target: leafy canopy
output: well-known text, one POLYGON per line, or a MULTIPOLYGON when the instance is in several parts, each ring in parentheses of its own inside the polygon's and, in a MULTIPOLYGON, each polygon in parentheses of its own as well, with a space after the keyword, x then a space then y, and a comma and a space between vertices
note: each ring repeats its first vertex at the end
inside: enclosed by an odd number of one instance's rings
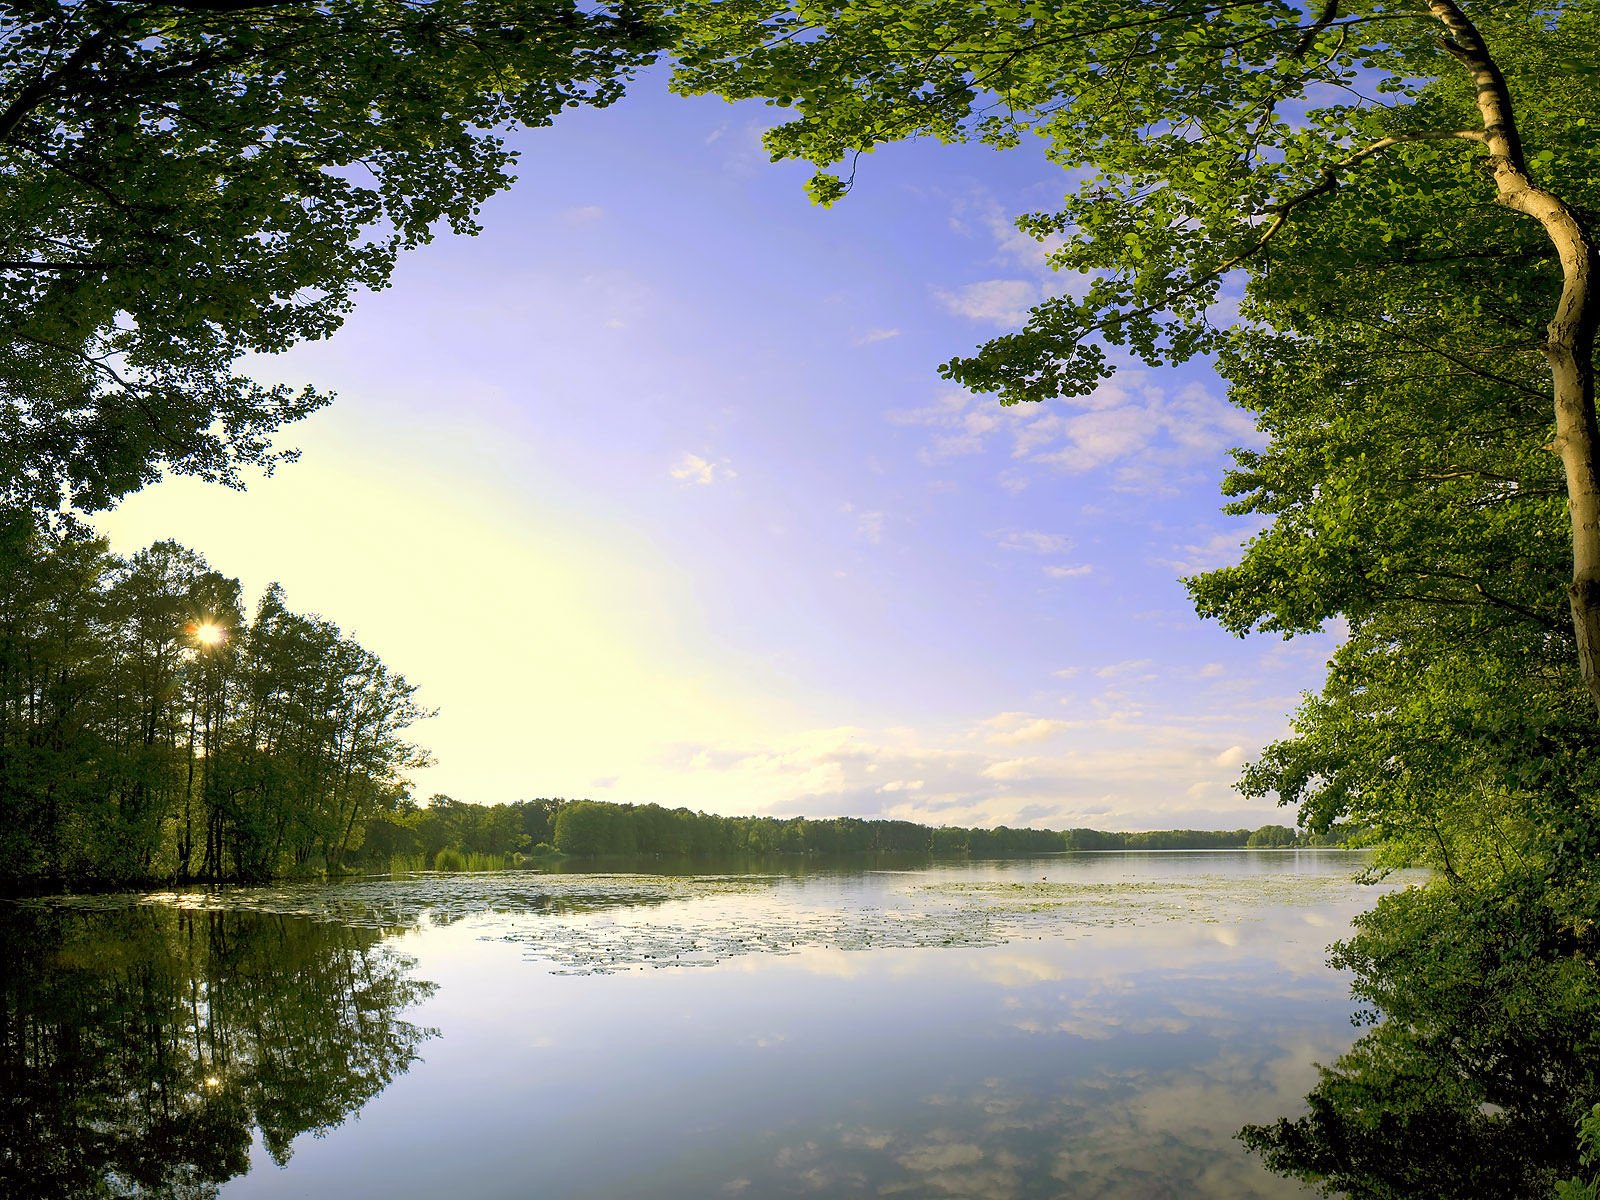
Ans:
POLYGON ((509 182, 513 156, 494 131, 549 123, 563 107, 613 101, 629 71, 652 56, 658 38, 624 7, 559 0, 265 0, 59 1, 6 7, 0 15, 0 378, 0 502, 52 513, 64 502, 88 510, 103 508, 169 469, 236 484, 241 468, 286 458, 270 446, 273 431, 328 402, 320 392, 254 384, 236 368, 241 355, 275 352, 336 330, 360 289, 384 288, 398 252, 427 241, 437 226, 472 233, 478 205, 509 182))
MULTIPOLYGON (((1278 264, 1315 252, 1322 267, 1367 265, 1402 250, 1434 257, 1504 239, 1518 217, 1492 209, 1493 185, 1476 166, 1474 97, 1466 77, 1439 43, 1440 24, 1423 2, 1331 4, 1320 21, 1282 0, 1163 0, 1150 4, 968 2, 960 0, 910 5, 832 0, 783 5, 760 0, 694 5, 677 87, 794 106, 798 116, 767 135, 772 156, 850 167, 846 177, 823 170, 810 187, 827 204, 849 192, 859 155, 904 138, 978 139, 1003 148, 1036 134, 1075 183, 1059 209, 1022 218, 1023 229, 1060 240, 1052 265, 1084 276, 1081 287, 1035 307, 1025 327, 945 366, 948 375, 1008 402, 1087 394, 1110 371, 1106 345, 1127 346, 1149 363, 1180 360, 1225 343, 1212 309, 1231 270, 1250 263, 1254 298, 1292 326, 1291 308, 1321 303, 1321 294, 1290 296, 1264 285, 1278 264)), ((1600 150, 1593 137, 1564 135, 1600 120, 1592 90, 1563 86, 1576 69, 1591 70, 1596 18, 1582 7, 1495 2, 1475 16, 1488 42, 1519 48, 1514 86, 1538 97, 1523 133, 1540 176, 1563 187, 1596 179, 1600 150)), ((1515 237, 1537 243, 1539 230, 1530 224, 1515 237)), ((1521 288, 1499 296, 1514 308, 1521 288)))

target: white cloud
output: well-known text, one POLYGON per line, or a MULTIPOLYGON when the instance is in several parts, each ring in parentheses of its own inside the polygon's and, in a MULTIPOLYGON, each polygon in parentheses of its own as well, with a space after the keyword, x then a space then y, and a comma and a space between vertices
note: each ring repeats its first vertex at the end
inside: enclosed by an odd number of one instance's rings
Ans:
POLYGON ((1071 727, 1069 722, 1037 717, 1025 712, 1004 712, 980 723, 981 736, 989 744, 1011 746, 1047 740, 1059 732, 1071 727))
POLYGON ((1200 386, 1190 385, 1175 390, 1153 383, 1148 372, 1132 367, 1096 388, 1090 395, 1038 405, 1000 406, 997 401, 954 392, 943 394, 927 407, 892 411, 888 417, 895 424, 926 427, 935 433, 918 455, 928 465, 956 456, 986 453, 1007 438, 1012 464, 1001 476, 1001 485, 1014 495, 1028 486, 1030 469, 1043 468, 1068 475, 1109 470, 1112 489, 1165 494, 1201 464, 1211 469, 1230 446, 1260 443, 1249 416, 1200 386))
POLYGON ((933 439, 917 453, 924 465, 933 465, 955 457, 983 453, 988 447, 992 436, 1017 424, 1021 415, 1016 408, 1004 408, 996 400, 979 398, 963 392, 951 391, 941 395, 924 408, 891 410, 887 415, 893 424, 926 428, 934 431, 933 439))
POLYGON ((1213 761, 1217 766, 1225 768, 1236 768, 1242 765, 1248 758, 1248 753, 1244 747, 1237 745, 1229 747, 1215 757, 1213 761))
POLYGON ((597 205, 586 205, 569 208, 562 213, 562 218, 570 224, 579 225, 592 224, 604 219, 607 211, 602 207, 597 205))
POLYGON ((1054 579, 1062 579, 1077 578, 1089 575, 1094 571, 1093 565, 1086 563, 1068 564, 1049 565, 1044 568, 1044 572, 1047 577, 1054 579))
POLYGON ((840 506, 840 512, 853 519, 855 535, 873 545, 881 544, 884 535, 887 517, 884 512, 876 510, 865 511, 857 509, 854 504, 847 502, 840 506))
POLYGON ((993 279, 973 283, 951 290, 936 288, 934 294, 947 311, 965 318, 1007 326, 1020 326, 1026 322, 1029 310, 1043 297, 1039 286, 1025 279, 993 279))
POLYGON ((685 453, 670 471, 671 477, 682 482, 697 485, 710 485, 719 480, 724 480, 736 477, 736 473, 725 460, 713 461, 692 453, 685 453))
POLYGON ((1044 555, 1065 553, 1074 547, 1072 539, 1066 535, 1028 530, 1021 530, 993 535, 1002 549, 1044 555))
POLYGON ((1235 563, 1239 560, 1242 545, 1247 536, 1238 530, 1216 534, 1200 541, 1173 546, 1169 557, 1152 558, 1153 564, 1185 576, 1235 563))
POLYGON ((892 339, 900 336, 901 330, 897 328, 875 328, 867 331, 855 337, 852 344, 856 346, 864 346, 892 339))
POLYGON ((886 416, 896 425, 924 427, 936 431, 933 439, 919 451, 918 457, 926 465, 933 465, 955 457, 982 453, 987 447, 990 437, 1016 419, 1011 412, 992 400, 982 400, 963 392, 947 392, 923 408, 890 411, 886 416))
POLYGON ((1122 677, 1144 670, 1152 665, 1152 660, 1147 658, 1141 658, 1121 661, 1101 667, 1094 672, 1096 677, 1102 679, 1110 679, 1122 677))
POLYGON ((902 425, 944 427, 961 420, 974 397, 961 391, 947 391, 939 396, 929 405, 922 408, 905 410, 890 410, 886 416, 891 423, 902 425))
POLYGON ((1064 245, 1065 240, 1060 234, 1052 234, 1043 239, 1038 239, 1020 229, 998 204, 992 202, 987 206, 983 219, 995 240, 1000 258, 1022 269, 1049 276, 1054 274, 1049 265, 1049 258, 1064 245))

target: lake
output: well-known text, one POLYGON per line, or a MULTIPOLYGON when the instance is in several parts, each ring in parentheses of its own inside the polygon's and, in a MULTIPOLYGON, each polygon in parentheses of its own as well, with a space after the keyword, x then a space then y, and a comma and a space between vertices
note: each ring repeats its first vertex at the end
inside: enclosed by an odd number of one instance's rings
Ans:
POLYGON ((1233 1138, 1241 1126, 1299 1112, 1317 1071, 1355 1039, 1347 980, 1326 966, 1324 950, 1381 891, 1353 881, 1365 858, 1341 851, 1103 853, 901 866, 790 864, 723 873, 577 872, 433 876, 0 906, 6 973, 0 1042, 0 1195, 141 1196, 466 1198, 941 1197, 1273 1197, 1305 1194, 1262 1170, 1233 1138))

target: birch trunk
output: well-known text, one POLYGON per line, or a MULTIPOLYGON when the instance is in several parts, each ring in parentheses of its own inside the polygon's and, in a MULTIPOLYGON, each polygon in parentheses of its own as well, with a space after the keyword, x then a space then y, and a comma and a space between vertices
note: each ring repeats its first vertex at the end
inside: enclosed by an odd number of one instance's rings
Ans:
POLYGON ((1560 457, 1565 477, 1573 547, 1573 578, 1568 590, 1581 674, 1589 694, 1600 712, 1600 432, 1597 428, 1594 387, 1594 352, 1597 318, 1594 288, 1599 257, 1591 230, 1561 198, 1534 183, 1527 171, 1509 89, 1478 31, 1453 0, 1430 0, 1429 9, 1450 33, 1444 47, 1465 67, 1473 83, 1500 204, 1539 221, 1559 256, 1563 275, 1563 290, 1549 325, 1545 351, 1552 373, 1556 434, 1547 447, 1560 457))

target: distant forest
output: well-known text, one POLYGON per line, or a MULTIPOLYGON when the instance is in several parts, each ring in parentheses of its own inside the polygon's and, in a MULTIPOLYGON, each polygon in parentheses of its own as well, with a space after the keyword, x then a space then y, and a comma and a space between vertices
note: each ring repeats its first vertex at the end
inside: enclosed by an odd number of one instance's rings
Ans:
POLYGON ((490 806, 467 804, 439 794, 423 807, 406 806, 368 819, 362 846, 349 865, 366 870, 392 868, 449 869, 511 865, 520 857, 563 855, 578 858, 638 856, 700 857, 747 854, 819 855, 889 853, 979 856, 1101 850, 1278 848, 1342 844, 1345 831, 1306 836, 1279 824, 1253 829, 1110 832, 1084 828, 1068 829, 934 827, 906 821, 844 817, 826 819, 724 816, 688 810, 584 800, 540 799, 490 806))

